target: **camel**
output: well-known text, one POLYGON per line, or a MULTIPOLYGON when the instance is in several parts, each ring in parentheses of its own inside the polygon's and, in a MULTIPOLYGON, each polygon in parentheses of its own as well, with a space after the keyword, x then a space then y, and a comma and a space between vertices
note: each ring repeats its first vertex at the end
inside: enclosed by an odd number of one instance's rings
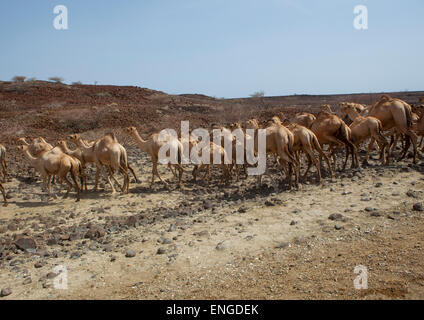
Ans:
MULTIPOLYGON (((293 133, 281 124, 274 124, 264 129, 266 130, 266 154, 273 154, 279 156, 278 162, 281 166, 281 170, 285 172, 287 177, 289 188, 290 190, 292 187, 292 175, 294 170, 295 176, 295 183, 296 187, 299 187, 299 164, 296 159, 293 150, 294 137, 293 133)), ((259 125, 257 119, 251 119, 246 122, 246 129, 255 129, 255 153, 258 149, 258 133, 259 125)), ((268 167, 267 166, 265 174, 271 178, 275 190, 277 190, 276 182, 273 180, 269 173, 268 167)), ((258 184, 261 185, 261 176, 258 176, 258 184)))
POLYGON ((2 168, 3 179, 3 183, 5 183, 6 182, 7 172, 6 153, 6 148, 2 145, 0 143, 0 161, 2 168))
MULTIPOLYGON (((344 170, 350 153, 352 156, 352 167, 356 167, 359 166, 357 158, 357 151, 356 147, 352 142, 350 138, 351 134, 350 129, 344 122, 340 117, 327 111, 321 111, 318 115, 315 121, 312 123, 311 130, 317 137, 321 147, 325 144, 330 144, 330 150, 336 146, 345 146, 346 150, 346 160, 342 170, 344 170)), ((333 164, 333 170, 335 171, 336 162, 335 155, 335 148, 332 152, 333 164)))
POLYGON ((122 192, 127 193, 129 192, 129 182, 128 167, 127 154, 125 148, 117 141, 116 136, 112 133, 107 133, 101 138, 94 142, 93 146, 87 146, 79 134, 74 134, 69 136, 69 140, 75 143, 80 149, 86 162, 94 162, 97 168, 95 186, 94 190, 98 189, 99 174, 103 174, 112 189, 112 194, 117 193, 112 183, 111 178, 115 181, 121 189, 122 192), (115 178, 114 174, 116 171, 121 172, 124 177, 124 182, 122 188, 119 183, 115 178), (109 170, 109 175, 103 170, 105 165, 109 170))
POLYGON ((67 192, 65 197, 66 199, 71 189, 75 187, 77 194, 77 202, 80 201, 80 188, 77 181, 77 176, 79 176, 81 168, 79 161, 62 152, 57 148, 53 148, 52 150, 41 153, 38 157, 34 157, 29 151, 29 147, 25 145, 18 146, 18 150, 22 151, 33 167, 37 169, 42 176, 44 181, 47 181, 48 185, 47 190, 48 190, 49 200, 52 199, 51 194, 51 181, 50 177, 53 175, 57 175, 60 181, 65 182, 68 186, 67 192), (70 173, 75 186, 67 179, 67 174, 70 173))
MULTIPOLYGON (((162 146, 166 146, 167 142, 171 150, 177 155, 179 160, 180 160, 183 154, 183 147, 180 141, 175 137, 169 136, 167 141, 159 141, 159 133, 153 133, 147 141, 142 138, 135 127, 128 127, 126 130, 129 135, 135 140, 141 151, 146 152, 150 155, 153 164, 152 169, 152 178, 150 186, 151 187, 153 186, 156 175, 164 185, 169 189, 168 183, 161 178, 157 169, 159 158, 159 152, 162 146)), ((182 187, 182 179, 184 170, 180 163, 172 164, 175 169, 179 171, 178 189, 182 187)))
MULTIPOLYGON (((203 176, 203 180, 207 178, 208 184, 210 180, 210 166, 215 164, 213 162, 215 152, 218 152, 221 160, 221 164, 216 164, 221 167, 223 172, 222 183, 225 179, 225 184, 228 185, 230 178, 230 165, 226 163, 230 162, 229 161, 228 156, 224 148, 218 145, 211 141, 210 140, 210 145, 208 149, 210 156, 209 161, 210 159, 210 164, 205 164, 201 163, 200 165, 196 165, 192 172, 193 176, 193 180, 196 181, 197 173, 205 169, 206 169, 205 175, 203 176)), ((199 158, 201 156, 200 149, 199 151, 199 158)))
MULTIPOLYGON (((69 148, 66 141, 64 140, 60 140, 57 144, 61 149, 63 152, 78 159, 81 162, 84 174, 84 179, 85 191, 88 191, 87 186, 86 179, 85 170, 87 163, 95 163, 95 158, 94 156, 90 156, 90 153, 84 152, 83 153, 79 147, 78 147, 74 150, 69 149, 69 148)), ((136 183, 140 182, 139 181, 133 169, 128 162, 128 168, 134 176, 136 183)), ((91 147, 94 145, 95 141, 89 142, 88 141, 83 139, 82 141, 87 147, 91 147)), ((112 170, 112 167, 108 167, 109 170, 112 170)), ((119 186, 119 182, 116 181, 119 186)))
MULTIPOLYGON (((341 112, 349 117, 353 122, 349 127, 351 130, 352 135, 351 136, 352 142, 358 147, 360 143, 372 137, 378 143, 380 150, 380 159, 382 160, 382 164, 386 164, 387 162, 385 150, 388 145, 388 143, 382 134, 382 124, 380 120, 374 117, 370 116, 365 117, 361 116, 354 104, 345 104, 341 106, 341 112)), ((369 155, 372 145, 369 145, 367 153, 364 162, 366 164, 368 163, 369 155)))
MULTIPOLYGON (((217 129, 221 130, 222 136, 224 142, 223 146, 231 145, 231 159, 232 163, 229 167, 230 175, 235 168, 236 180, 238 183, 239 179, 239 170, 240 166, 244 166, 244 170, 246 174, 246 169, 245 165, 237 164, 236 162, 237 158, 237 149, 243 147, 243 151, 244 163, 245 164, 247 163, 246 159, 245 146, 244 141, 240 142, 231 132, 237 129, 241 129, 241 124, 231 124, 230 126, 231 130, 224 127, 218 127, 217 129)), ((213 132, 211 132, 211 140, 213 140, 213 132)), ((244 140, 246 135, 243 131, 243 138, 244 140)))
MULTIPOLYGON (((419 144, 420 148, 422 143, 424 135, 424 112, 420 117, 418 121, 413 125, 413 129, 419 137, 420 135, 421 137, 421 141, 419 144)), ((424 147, 420 150, 424 152, 424 147)))
MULTIPOLYGON (((399 99, 394 99, 387 95, 382 95, 381 99, 369 109, 368 116, 372 116, 380 120, 383 127, 383 131, 386 131, 395 128, 397 133, 406 136, 406 143, 400 159, 401 160, 405 157, 412 140, 413 148, 413 163, 416 163, 417 149, 417 135, 412 130, 412 114, 411 116, 412 109, 410 105, 399 99)), ((374 138, 371 138, 371 144, 374 145, 374 138)))
POLYGON ((318 180, 318 184, 321 185, 322 183, 321 167, 320 158, 316 158, 313 151, 317 151, 320 155, 326 162, 330 173, 332 178, 334 178, 334 174, 329 162, 327 155, 323 151, 315 134, 309 129, 301 125, 294 123, 290 123, 286 120, 283 124, 292 132, 294 136, 294 140, 293 149, 296 155, 297 160, 300 161, 300 150, 304 153, 308 159, 308 166, 302 179, 305 180, 308 173, 312 164, 314 164, 317 170, 318 180))
POLYGON ((298 124, 310 129, 311 126, 314 120, 316 120, 316 118, 313 114, 304 112, 300 113, 297 113, 294 118, 293 117, 292 123, 298 124))

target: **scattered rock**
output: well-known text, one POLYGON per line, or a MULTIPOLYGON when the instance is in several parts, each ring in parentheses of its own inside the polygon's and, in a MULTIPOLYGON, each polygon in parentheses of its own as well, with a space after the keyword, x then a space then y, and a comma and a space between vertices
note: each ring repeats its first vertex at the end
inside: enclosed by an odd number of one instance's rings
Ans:
POLYGON ((424 209, 422 203, 415 203, 413 206, 413 210, 416 211, 424 211, 424 209))
POLYGON ((246 213, 247 212, 247 208, 244 206, 243 206, 239 208, 238 211, 240 213, 246 213))
POLYGON ((269 200, 265 201, 265 206, 275 206, 275 204, 269 200))
POLYGON ((125 255, 125 257, 130 258, 135 257, 136 255, 136 254, 135 250, 129 249, 127 249, 125 255))
POLYGON ((216 250, 220 251, 224 251, 228 247, 226 243, 225 242, 225 241, 218 243, 216 247, 216 250))
POLYGON ((166 253, 166 250, 163 248, 158 248, 157 252, 156 253, 156 254, 161 255, 166 253))
POLYGON ((31 238, 24 238, 24 237, 15 241, 15 243, 16 247, 22 250, 34 249, 34 251, 37 247, 37 244, 35 240, 31 238))
POLYGON ((289 243, 287 242, 282 242, 274 247, 277 249, 283 249, 289 246, 289 243))
POLYGON ((335 214, 332 214, 327 218, 334 221, 342 221, 343 219, 343 215, 339 213, 333 213, 335 214))
POLYGON ((0 297, 4 297, 8 296, 12 294, 12 290, 9 288, 5 288, 1 290, 0 293, 0 297))

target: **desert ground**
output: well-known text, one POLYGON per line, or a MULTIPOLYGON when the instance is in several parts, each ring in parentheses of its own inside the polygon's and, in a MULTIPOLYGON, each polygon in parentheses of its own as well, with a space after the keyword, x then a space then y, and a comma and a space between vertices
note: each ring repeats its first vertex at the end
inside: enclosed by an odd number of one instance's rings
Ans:
MULTIPOLYGON (((171 95, 143 88, 54 84, 38 81, 29 83, 0 82, 0 142, 8 149, 9 174, 5 186, 9 201, 9 207, 0 207, 0 281, 1 299, 424 299, 424 211, 423 207, 424 163, 421 155, 415 165, 410 156, 382 167, 375 150, 368 166, 337 172, 335 178, 331 178, 325 169, 322 187, 316 184, 314 169, 298 190, 289 190, 283 182, 275 192, 269 179, 264 177, 262 186, 257 186, 255 177, 243 177, 227 186, 220 183, 220 171, 213 167, 211 183, 192 181, 190 166, 184 174, 183 189, 177 189, 175 179, 166 166, 160 166, 160 173, 170 184, 170 191, 158 182, 150 189, 151 161, 122 130, 134 124, 144 137, 160 129, 177 127, 180 120, 189 120, 192 127, 207 127, 212 123, 228 123, 253 117, 266 119, 275 114, 290 117, 299 111, 318 112, 320 104, 347 101, 369 104, 378 100, 381 94, 273 97, 237 99, 221 99, 197 95, 171 95), (51 144, 76 132, 88 139, 93 139, 113 130, 127 150, 129 162, 135 169, 139 183, 131 177, 130 193, 111 195, 109 186, 103 180, 99 192, 92 191, 95 169, 91 166, 88 175, 89 191, 81 193, 81 201, 76 203, 74 192, 65 200, 60 185, 54 185, 55 199, 47 203, 45 193, 41 191, 41 179, 17 150, 18 138, 43 136, 51 144), (354 288, 355 266, 364 265, 368 271, 368 288, 360 290, 354 288), (57 289, 54 284, 59 275, 54 271, 57 266, 66 267, 67 289, 57 289)), ((389 93, 410 103, 416 103, 423 92, 389 93)), ((278 177, 277 168, 272 168, 273 174, 278 177)), ((362 147, 359 157, 365 155, 362 147)))

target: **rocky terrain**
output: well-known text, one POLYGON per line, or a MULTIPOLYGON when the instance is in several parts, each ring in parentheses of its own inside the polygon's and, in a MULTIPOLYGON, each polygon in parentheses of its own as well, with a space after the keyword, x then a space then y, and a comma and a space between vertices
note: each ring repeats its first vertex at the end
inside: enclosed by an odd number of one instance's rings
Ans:
MULTIPOLYGON (((409 159, 382 167, 377 160, 370 160, 370 166, 338 172, 334 180, 326 175, 322 186, 316 186, 314 170, 299 190, 288 190, 283 182, 276 193, 265 176, 262 187, 257 186, 255 177, 243 178, 227 187, 220 184, 220 171, 215 169, 210 184, 192 181, 189 167, 184 176, 184 188, 179 190, 169 170, 163 165, 159 172, 172 184, 169 191, 158 182, 150 190, 151 162, 122 132, 121 127, 135 124, 143 135, 168 126, 173 128, 178 120, 190 120, 194 125, 241 120, 253 115, 264 119, 277 112, 288 116, 300 110, 316 111, 322 103, 333 103, 344 100, 368 103, 367 99, 377 99, 379 95, 325 96, 303 96, 223 100, 197 95, 172 96, 146 89, 128 87, 74 86, 39 82, 31 84, 0 83, 0 142, 5 144, 9 153, 10 175, 5 185, 10 203, 8 207, 0 207, 0 299, 314 299, 424 299, 424 210, 423 206, 424 162, 420 159, 416 165, 409 159), (55 185, 56 198, 49 203, 41 189, 41 181, 15 149, 16 139, 22 136, 33 137, 41 135, 51 142, 77 132, 88 138, 94 137, 112 129, 127 149, 130 161, 141 183, 132 180, 129 194, 112 196, 108 187, 82 193, 81 202, 76 203, 73 192, 70 198, 63 200, 59 185, 55 185), (354 267, 362 265, 368 269, 368 290, 354 289, 354 267), (67 280, 67 290, 55 288, 56 266, 61 266, 67 280)), ((423 93, 399 93, 393 94, 413 104, 423 93)), ((88 188, 92 189, 94 168, 90 169, 88 188)))

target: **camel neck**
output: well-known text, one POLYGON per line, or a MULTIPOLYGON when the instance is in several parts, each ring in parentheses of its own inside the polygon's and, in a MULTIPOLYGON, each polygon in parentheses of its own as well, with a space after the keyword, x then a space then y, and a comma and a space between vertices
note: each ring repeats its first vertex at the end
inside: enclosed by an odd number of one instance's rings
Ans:
POLYGON ((361 116, 360 115, 357 111, 353 110, 349 110, 348 113, 348 114, 352 121, 353 121, 357 118, 361 116))
POLYGON ((140 148, 144 149, 147 141, 146 141, 142 138, 138 132, 137 130, 135 133, 134 131, 134 137, 139 145, 140 147, 140 148))
POLYGON ((38 158, 37 158, 32 155, 31 154, 27 148, 24 152, 24 156, 26 156, 26 157, 30 162, 34 162, 38 160, 38 158))

